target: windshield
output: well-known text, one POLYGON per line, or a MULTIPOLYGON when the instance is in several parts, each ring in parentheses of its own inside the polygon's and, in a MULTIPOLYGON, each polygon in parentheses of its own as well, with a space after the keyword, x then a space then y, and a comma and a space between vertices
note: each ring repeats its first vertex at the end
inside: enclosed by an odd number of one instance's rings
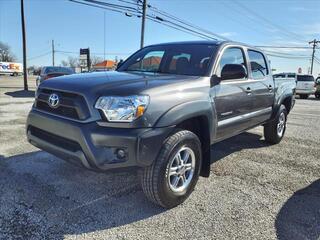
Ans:
POLYGON ((161 73, 196 76, 204 76, 208 74, 209 65, 211 58, 217 47, 216 45, 212 44, 169 44, 167 45, 152 46, 144 48, 133 55, 118 68, 118 71, 129 71, 144 72, 161 73))
POLYGON ((63 73, 70 74, 74 73, 73 69, 65 67, 46 67, 45 71, 44 72, 45 74, 54 73, 63 73))
POLYGON ((314 77, 309 75, 298 75, 297 77, 297 81, 309 81, 307 82, 311 81, 309 82, 314 82, 314 77))

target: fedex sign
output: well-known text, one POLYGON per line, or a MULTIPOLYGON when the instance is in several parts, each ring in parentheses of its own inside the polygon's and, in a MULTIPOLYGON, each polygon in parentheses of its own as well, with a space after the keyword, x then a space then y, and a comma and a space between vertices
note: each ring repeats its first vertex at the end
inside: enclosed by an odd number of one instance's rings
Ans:
POLYGON ((22 64, 18 63, 10 62, 0 62, 0 73, 11 73, 9 74, 16 73, 22 73, 23 67, 22 69, 22 64))

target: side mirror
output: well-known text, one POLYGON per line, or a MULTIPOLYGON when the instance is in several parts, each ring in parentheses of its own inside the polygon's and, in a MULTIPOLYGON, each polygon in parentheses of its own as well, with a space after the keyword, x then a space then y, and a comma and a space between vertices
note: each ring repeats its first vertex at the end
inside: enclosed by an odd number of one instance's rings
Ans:
POLYGON ((241 64, 227 64, 222 68, 221 73, 221 80, 237 79, 241 79, 246 77, 247 76, 247 72, 245 67, 241 64))
POLYGON ((210 79, 210 83, 211 87, 215 86, 220 84, 221 80, 221 78, 216 75, 212 75, 210 79))
POLYGON ((118 63, 116 67, 116 70, 118 70, 124 62, 122 59, 118 62, 118 63))

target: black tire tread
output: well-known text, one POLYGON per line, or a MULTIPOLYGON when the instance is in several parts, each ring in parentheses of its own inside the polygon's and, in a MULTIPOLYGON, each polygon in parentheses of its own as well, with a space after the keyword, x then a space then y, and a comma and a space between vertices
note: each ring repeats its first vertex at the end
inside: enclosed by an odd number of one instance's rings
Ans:
MULTIPOLYGON (((173 145, 179 144, 180 139, 187 135, 198 138, 195 134, 191 132, 186 130, 181 131, 177 132, 170 136, 165 140, 158 156, 154 163, 150 166, 145 168, 141 171, 141 182, 142 188, 147 198, 154 203, 159 205, 167 209, 167 206, 161 199, 159 195, 158 182, 159 177, 160 169, 165 160, 167 161, 166 157, 171 150, 173 145)), ((200 140, 199 143, 200 145, 200 140)))
MULTIPOLYGON (((280 112, 285 111, 285 115, 287 119, 287 113, 286 109, 284 105, 281 105, 275 118, 272 122, 268 123, 265 125, 264 126, 264 133, 265 141, 272 144, 276 144, 280 142, 282 140, 283 136, 280 139, 279 136, 277 134, 277 120, 280 114, 280 112)), ((284 136, 284 133, 283 134, 284 136)))

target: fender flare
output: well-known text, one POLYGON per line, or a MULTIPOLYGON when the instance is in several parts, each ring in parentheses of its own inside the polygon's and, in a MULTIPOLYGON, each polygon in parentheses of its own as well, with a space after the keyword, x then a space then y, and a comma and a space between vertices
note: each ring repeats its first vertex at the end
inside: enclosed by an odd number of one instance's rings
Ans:
POLYGON ((208 129, 209 139, 207 143, 209 147, 207 148, 204 147, 203 150, 206 149, 203 153, 201 173, 201 176, 208 177, 210 174, 211 156, 210 146, 214 141, 216 135, 217 123, 216 113, 215 106, 211 101, 205 100, 200 100, 198 101, 186 102, 175 106, 162 115, 156 122, 155 127, 165 127, 174 125, 174 126, 179 124, 186 120, 198 117, 206 117, 208 121, 208 129))

